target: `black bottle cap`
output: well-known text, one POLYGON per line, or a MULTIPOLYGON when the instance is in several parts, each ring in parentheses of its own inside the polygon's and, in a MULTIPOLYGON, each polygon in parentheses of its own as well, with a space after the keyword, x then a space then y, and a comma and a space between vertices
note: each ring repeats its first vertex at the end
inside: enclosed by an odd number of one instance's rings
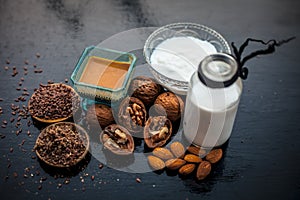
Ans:
POLYGON ((198 76, 201 82, 205 85, 211 88, 222 88, 227 87, 233 84, 238 78, 238 65, 235 59, 235 58, 230 55, 223 53, 215 53, 217 54, 213 54, 209 55, 202 60, 198 67, 198 76))

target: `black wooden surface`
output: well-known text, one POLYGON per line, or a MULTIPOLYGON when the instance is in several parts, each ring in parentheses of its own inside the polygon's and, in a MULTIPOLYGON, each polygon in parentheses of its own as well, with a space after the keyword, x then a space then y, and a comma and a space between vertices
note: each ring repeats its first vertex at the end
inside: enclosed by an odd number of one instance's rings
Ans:
POLYGON ((27 127, 26 120, 21 122, 22 131, 18 136, 14 133, 19 129, 9 122, 11 115, 10 104, 27 104, 13 101, 23 92, 16 90, 21 77, 25 79, 21 88, 26 87, 31 95, 39 83, 45 83, 49 80, 56 82, 62 82, 70 76, 81 52, 87 46, 96 44, 117 33, 138 27, 159 26, 175 22, 193 22, 209 26, 222 33, 227 40, 239 44, 249 37, 264 39, 280 39, 299 35, 300 2, 292 0, 246 0, 217 0, 209 1, 189 0, 183 1, 161 0, 142 0, 138 1, 122 0, 99 1, 93 0, 26 0, 0 0, 0 95, 3 112, 0 116, 0 124, 4 120, 8 121, 6 128, 0 127, 0 133, 6 137, 0 140, 0 191, 1 199, 19 199, 24 198, 49 199, 204 199, 298 199, 300 195, 300 166, 299 85, 299 53, 300 43, 298 38, 280 48, 274 54, 256 59, 248 63, 250 71, 249 78, 244 83, 244 89, 232 136, 227 145, 224 158, 215 167, 212 174, 205 181, 197 182, 192 178, 182 178, 164 173, 158 174, 151 172, 139 174, 121 172, 105 166, 99 170, 99 161, 91 157, 86 168, 70 178, 70 184, 63 184, 65 178, 55 177, 36 159, 31 158, 36 154, 32 150, 36 138, 40 130, 34 126, 27 127), (43 69, 43 73, 34 73, 34 64, 43 69), (24 75, 25 60, 29 60, 28 74, 24 75), (19 73, 14 77, 10 76, 15 65, 19 73), (42 184, 39 182, 41 177, 48 178, 42 184), (141 178, 141 183, 136 183, 136 178, 141 178), (37 52, 41 54, 40 58, 35 57, 37 52), (6 64, 6 59, 10 59, 10 65, 6 64), (28 129, 31 133, 31 138, 27 134, 28 129), (26 172, 26 167, 30 168, 30 172, 26 172), (95 176, 95 180, 91 181, 91 176, 95 176), (29 177, 22 177, 25 172, 29 177), (7 72, 4 66, 9 66, 7 72))

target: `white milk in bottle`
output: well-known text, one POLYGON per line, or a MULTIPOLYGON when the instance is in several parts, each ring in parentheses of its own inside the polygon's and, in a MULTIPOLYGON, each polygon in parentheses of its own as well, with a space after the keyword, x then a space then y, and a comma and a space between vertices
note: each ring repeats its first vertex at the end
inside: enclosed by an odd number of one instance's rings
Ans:
POLYGON ((231 134, 242 90, 242 82, 238 75, 238 67, 234 58, 226 54, 220 53, 207 56, 200 64, 198 70, 192 75, 189 86, 186 102, 183 127, 184 129, 184 135, 188 141, 198 146, 206 148, 210 148, 222 145, 228 140, 231 134))

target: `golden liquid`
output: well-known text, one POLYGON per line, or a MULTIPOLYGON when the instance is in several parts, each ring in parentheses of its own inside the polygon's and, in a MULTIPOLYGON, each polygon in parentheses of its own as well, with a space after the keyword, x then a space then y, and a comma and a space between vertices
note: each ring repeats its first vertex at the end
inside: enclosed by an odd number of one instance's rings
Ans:
POLYGON ((90 57, 82 74, 80 78, 80 82, 86 83, 88 84, 100 86, 105 88, 116 89, 121 87, 124 81, 130 65, 130 63, 126 62, 119 62, 98 57, 93 56, 91 57, 90 57))

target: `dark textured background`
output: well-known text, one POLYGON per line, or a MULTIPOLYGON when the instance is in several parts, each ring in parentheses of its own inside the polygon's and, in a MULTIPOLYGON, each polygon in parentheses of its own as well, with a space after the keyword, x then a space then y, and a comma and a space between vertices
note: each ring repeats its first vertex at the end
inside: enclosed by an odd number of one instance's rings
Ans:
MULTIPOLYGON (((30 157, 36 154, 30 151, 40 130, 33 126, 27 128, 26 121, 22 124, 23 131, 19 136, 15 135, 16 128, 10 122, 5 129, 0 127, 0 134, 7 136, 0 140, 0 195, 6 199, 34 198, 39 199, 86 199, 247 199, 298 199, 300 195, 300 157, 299 78, 300 74, 299 57, 300 41, 297 39, 279 48, 275 54, 251 60, 248 64, 250 71, 249 78, 244 83, 244 89, 234 129, 223 160, 217 164, 211 175, 204 182, 196 183, 192 178, 182 179, 177 176, 156 173, 134 174, 122 172, 106 167, 98 169, 99 162, 92 157, 86 169, 70 179, 70 183, 59 188, 58 184, 63 182, 66 178, 56 178, 44 170, 37 160, 30 157), (40 176, 48 177, 42 184, 42 189, 38 191, 40 176), (23 178, 25 167, 31 168, 28 178, 23 178), (26 135, 27 130, 32 131, 32 138, 26 135), (134 181, 137 177, 141 179, 141 184, 134 181), (35 173, 36 169, 41 172, 38 177, 35 173), (95 176, 94 182, 90 178, 91 174, 95 176), (13 172, 19 175, 14 179, 13 172), (19 145, 24 140, 24 146, 19 145), (14 152, 8 151, 12 147, 14 152)), ((222 33, 228 41, 234 41, 240 44, 247 37, 259 38, 264 40, 299 36, 300 28, 300 2, 293 0, 226 0, 214 0, 210 1, 196 0, 175 1, 171 0, 108 0, 65 0, 0 0, 0 98, 4 99, 0 104, 3 110, 0 120, 9 120, 11 116, 9 106, 21 92, 15 90, 21 77, 25 78, 23 85, 32 93, 39 83, 45 83, 49 80, 59 82, 69 78, 79 56, 86 46, 94 45, 117 33, 137 27, 160 26, 175 22, 193 22, 207 25, 222 33), (25 59, 29 60, 28 75, 24 76, 23 68, 25 59), (33 73, 35 62, 44 72, 40 74, 33 73), (16 66, 20 73, 15 77, 11 76, 12 66, 16 66), (9 70, 5 72, 6 59, 10 60, 9 70), (37 51, 42 55, 38 60, 35 55, 37 51)))

